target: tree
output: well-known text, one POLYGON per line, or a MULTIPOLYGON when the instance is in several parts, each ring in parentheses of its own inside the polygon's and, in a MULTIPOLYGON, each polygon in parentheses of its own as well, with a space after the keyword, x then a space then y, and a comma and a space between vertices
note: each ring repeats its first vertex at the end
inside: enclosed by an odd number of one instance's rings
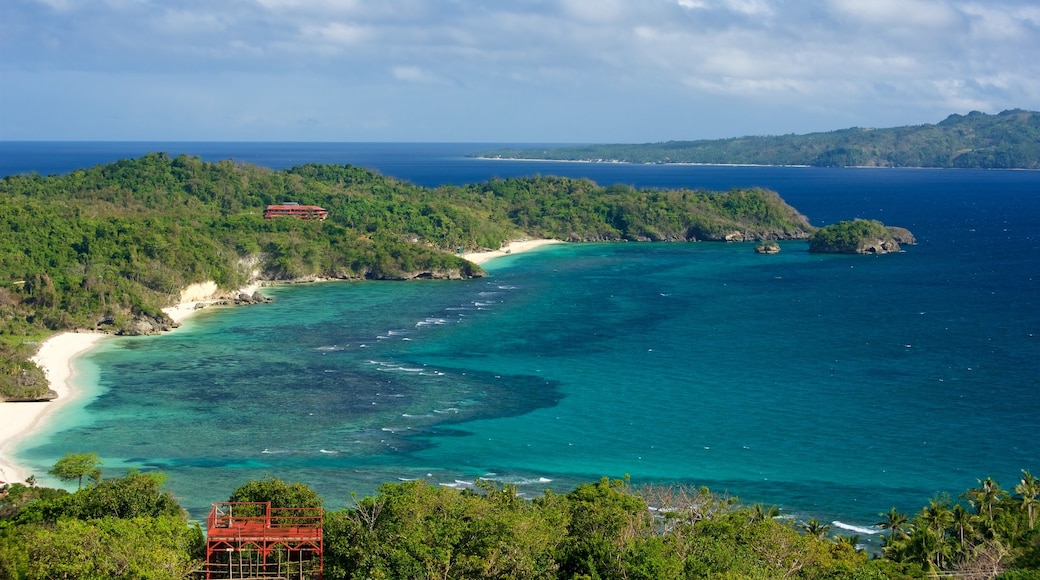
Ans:
POLYGON ((911 537, 911 543, 921 560, 939 569, 943 569, 943 561, 949 550, 947 542, 947 531, 954 518, 951 508, 951 499, 945 494, 939 494, 929 502, 928 506, 922 509, 915 518, 915 529, 911 537))
POLYGON ((822 523, 811 517, 802 527, 805 532, 809 535, 817 538, 818 539, 823 539, 831 528, 831 526, 822 523))
MULTIPOLYGON (((276 478, 266 477, 262 480, 252 480, 234 490, 229 498, 228 502, 270 502, 272 508, 321 508, 323 504, 322 497, 308 486, 302 483, 288 483, 276 478)), ((240 515, 259 515, 260 511, 254 514, 249 510, 240 511, 240 515)))
POLYGON ((191 527, 180 517, 161 517, 132 519, 106 518, 86 521, 74 519, 62 519, 53 526, 36 526, 27 531, 28 568, 26 578, 32 579, 61 578, 95 578, 126 579, 147 578, 159 580, 171 580, 187 578, 200 568, 205 546, 201 529, 196 525, 191 527))
POLYGON ((995 515, 1001 509, 998 504, 1009 495, 1006 491, 1002 490, 999 484, 989 476, 984 480, 979 480, 980 487, 969 489, 963 496, 975 510, 982 524, 991 538, 995 533, 995 515))
POLYGON ((1040 494, 1040 481, 1036 478, 1027 470, 1022 470, 1023 476, 1019 484, 1015 486, 1015 492, 1019 494, 1022 508, 1027 512, 1028 524, 1030 529, 1035 528, 1037 499, 1040 494))
POLYGON ((82 488, 83 477, 88 476, 96 482, 100 481, 101 475, 100 467, 102 463, 96 453, 85 453, 81 454, 68 454, 58 460, 47 473, 63 481, 78 480, 78 489, 82 488))
POLYGON ((885 518, 885 520, 876 524, 883 529, 889 530, 888 539, 888 543, 891 544, 897 539, 905 539, 908 537, 907 528, 908 516, 904 513, 900 513, 894 506, 888 512, 879 514, 880 516, 885 518))

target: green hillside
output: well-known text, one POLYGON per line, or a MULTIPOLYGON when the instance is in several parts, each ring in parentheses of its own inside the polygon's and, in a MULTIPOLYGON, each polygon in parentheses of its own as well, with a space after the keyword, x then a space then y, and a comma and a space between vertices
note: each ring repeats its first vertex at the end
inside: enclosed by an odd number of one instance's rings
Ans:
POLYGON ((641 144, 612 144, 529 149, 498 149, 477 153, 478 157, 610 162, 787 165, 834 167, 860 166, 871 167, 987 168, 994 169, 1040 169, 1040 113, 1016 109, 993 115, 975 112, 964 115, 951 115, 940 123, 879 129, 857 128, 801 135, 751 136, 719 140, 675 141, 641 144))
POLYGON ((6 398, 39 398, 47 395, 42 373, 27 361, 35 341, 49 332, 78 328, 135 334, 141 328, 166 329, 171 323, 161 309, 178 301, 181 290, 190 284, 211 280, 230 291, 252 280, 466 278, 483 275, 482 269, 458 256, 459 250, 496 249, 509 240, 530 236, 574 241, 647 240, 742 240, 806 238, 814 228, 774 192, 758 189, 725 192, 637 190, 623 186, 601 187, 590 181, 548 177, 499 180, 459 187, 423 188, 357 167, 309 164, 281 171, 223 161, 211 164, 194 157, 156 154, 48 177, 32 174, 0 179, 0 389, 6 398), (327 221, 262 218, 268 204, 287 201, 318 205, 330 211, 327 221))

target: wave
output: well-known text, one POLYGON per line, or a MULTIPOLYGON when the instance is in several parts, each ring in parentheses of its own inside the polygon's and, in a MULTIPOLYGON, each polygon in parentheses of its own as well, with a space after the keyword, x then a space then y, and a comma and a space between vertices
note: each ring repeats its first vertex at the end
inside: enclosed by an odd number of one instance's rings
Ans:
POLYGON ((553 479, 545 477, 533 477, 531 478, 508 479, 498 480, 503 483, 521 486, 525 485, 544 484, 551 483, 553 479))
POLYGON ((455 480, 451 483, 439 483, 440 486, 445 487, 456 489, 472 488, 476 486, 472 481, 459 480, 455 480))
POLYGON ((416 323, 415 327, 420 327, 434 325, 440 325, 447 324, 451 321, 443 318, 438 318, 430 317, 416 323))
POLYGON ((333 450, 328 450, 323 448, 319 450, 320 453, 327 454, 336 454, 340 452, 333 450))
POLYGON ((837 528, 855 532, 859 534, 864 534, 871 535, 878 534, 882 531, 875 526, 869 527, 856 526, 838 521, 833 521, 832 525, 837 528))

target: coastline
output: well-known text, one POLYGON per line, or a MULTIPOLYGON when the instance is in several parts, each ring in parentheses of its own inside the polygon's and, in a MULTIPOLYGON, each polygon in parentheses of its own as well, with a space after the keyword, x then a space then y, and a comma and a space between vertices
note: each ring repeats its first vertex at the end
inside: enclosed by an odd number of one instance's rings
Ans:
MULTIPOLYGON (((0 402, 0 480, 7 483, 22 482, 30 475, 24 467, 17 464, 10 455, 12 448, 19 442, 32 435, 45 421, 53 411, 77 398, 82 392, 76 383, 73 364, 75 359, 97 345, 103 339, 111 335, 99 332, 74 332, 70 331, 56 334, 44 340, 31 360, 43 370, 51 389, 59 395, 54 400, 37 402, 0 402)), ((182 291, 178 304, 162 309, 178 325, 206 306, 219 300, 223 295, 212 281, 190 285, 182 291)), ((254 284, 237 291, 251 295, 259 288, 259 284, 254 284)))
POLYGON ((13 445, 27 437, 41 425, 52 411, 74 399, 81 392, 76 386, 72 363, 79 356, 98 344, 107 334, 95 332, 63 332, 45 340, 32 360, 43 369, 51 388, 59 395, 55 400, 43 402, 0 402, 0 480, 8 483, 24 481, 29 474, 23 467, 15 464, 9 454, 13 445))
POLYGON ((505 256, 528 251, 547 245, 565 243, 560 240, 550 239, 527 239, 525 240, 517 240, 506 242, 500 249, 492 251, 487 251, 473 252, 462 254, 461 257, 469 261, 479 265, 484 264, 493 259, 505 256))

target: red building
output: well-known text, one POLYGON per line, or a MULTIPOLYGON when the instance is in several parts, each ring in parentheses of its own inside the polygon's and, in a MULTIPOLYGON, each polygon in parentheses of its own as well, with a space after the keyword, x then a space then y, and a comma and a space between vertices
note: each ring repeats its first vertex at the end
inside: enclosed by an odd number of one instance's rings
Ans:
POLYGON ((244 578, 259 579, 268 578, 321 580, 323 568, 323 508, 272 508, 270 502, 224 502, 215 504, 207 520, 207 551, 205 571, 207 580, 216 579, 244 578))
POLYGON ((269 205, 264 214, 264 219, 271 219, 277 217, 294 217, 300 219, 308 219, 325 220, 328 214, 327 210, 318 206, 310 205, 303 205, 293 202, 283 202, 285 203, 269 205))

